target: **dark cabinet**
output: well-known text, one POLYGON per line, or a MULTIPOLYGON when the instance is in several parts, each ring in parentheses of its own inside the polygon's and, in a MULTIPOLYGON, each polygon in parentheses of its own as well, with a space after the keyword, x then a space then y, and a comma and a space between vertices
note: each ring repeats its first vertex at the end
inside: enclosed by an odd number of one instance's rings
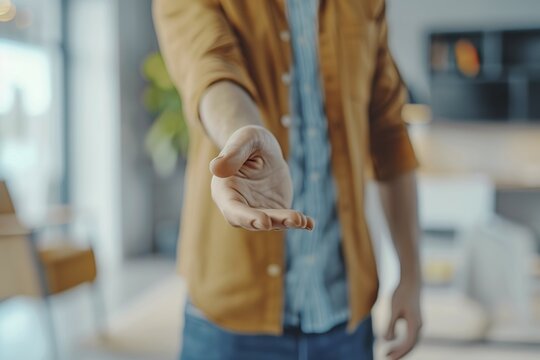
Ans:
POLYGON ((431 92, 431 105, 435 118, 467 120, 524 121, 540 121, 540 29, 513 29, 507 30, 473 31, 462 32, 434 31, 429 34, 429 54, 428 58, 431 92))

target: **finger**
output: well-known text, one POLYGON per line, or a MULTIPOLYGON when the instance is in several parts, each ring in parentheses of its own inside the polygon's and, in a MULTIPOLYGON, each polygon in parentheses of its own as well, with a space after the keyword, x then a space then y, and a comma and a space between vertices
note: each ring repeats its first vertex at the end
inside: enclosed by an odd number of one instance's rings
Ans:
POLYGON ((307 217, 307 222, 306 229, 310 230, 310 231, 314 229, 315 225, 315 223, 314 219, 308 216, 307 217))
POLYGON ((411 351, 414 347, 417 342, 420 328, 421 327, 420 322, 410 319, 406 319, 407 323, 407 335, 405 340, 400 344, 391 349, 388 353, 388 356, 393 360, 400 359, 411 351))
POLYGON ((227 221, 233 226, 237 227, 241 227, 247 230, 256 231, 267 231, 272 229, 272 222, 269 216, 262 211, 250 207, 244 203, 236 200, 228 200, 222 207, 222 212, 227 221))
POLYGON ((226 143, 219 156, 213 159, 210 163, 210 170, 214 176, 223 178, 231 176, 237 173, 242 166, 249 158, 254 150, 253 145, 254 135, 249 131, 246 130, 241 132, 235 132, 226 143))
POLYGON ((232 176, 237 173, 244 163, 249 159, 250 153, 245 146, 238 145, 231 149, 226 149, 217 157, 213 159, 210 163, 210 170, 212 174, 218 177, 224 178, 232 176))
POLYGON ((411 338, 408 336, 406 340, 404 342, 390 350, 387 355, 391 360, 397 360, 402 358, 411 351, 416 343, 416 340, 411 338))
POLYGON ((389 341, 395 339, 395 329, 397 321, 400 317, 398 312, 392 310, 392 312, 390 320, 387 331, 385 336, 385 340, 389 341))
POLYGON ((261 209, 265 213, 270 217, 272 221, 272 225, 273 229, 284 229, 288 228, 293 229, 303 229, 312 230, 314 226, 314 220, 311 218, 298 211, 289 209, 261 209))

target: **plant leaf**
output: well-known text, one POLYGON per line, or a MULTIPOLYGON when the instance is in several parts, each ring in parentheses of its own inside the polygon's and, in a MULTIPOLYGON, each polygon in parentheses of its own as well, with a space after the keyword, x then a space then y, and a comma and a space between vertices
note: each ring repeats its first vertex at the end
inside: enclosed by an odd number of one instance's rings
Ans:
POLYGON ((156 52, 148 55, 143 64, 142 68, 142 72, 144 77, 149 80, 158 87, 165 90, 173 89, 174 87, 166 68, 165 64, 162 57, 160 53, 156 52))

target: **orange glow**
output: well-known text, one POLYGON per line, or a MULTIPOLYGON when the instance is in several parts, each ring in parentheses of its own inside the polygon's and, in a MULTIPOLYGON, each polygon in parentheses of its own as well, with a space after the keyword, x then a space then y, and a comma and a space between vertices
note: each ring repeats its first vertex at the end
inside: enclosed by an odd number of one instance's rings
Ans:
POLYGON ((457 41, 455 45, 455 50, 457 65, 460 71, 465 75, 471 77, 478 75, 480 68, 480 61, 477 49, 469 40, 462 39, 457 41))

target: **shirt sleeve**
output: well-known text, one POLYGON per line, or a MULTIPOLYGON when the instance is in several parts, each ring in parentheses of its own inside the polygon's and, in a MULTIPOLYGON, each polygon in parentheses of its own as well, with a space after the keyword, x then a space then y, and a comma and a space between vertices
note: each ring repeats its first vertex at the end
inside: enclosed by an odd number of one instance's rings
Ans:
POLYGON ((160 48, 169 73, 182 98, 185 112, 188 122, 192 125, 200 123, 199 114, 199 104, 201 96, 209 86, 219 81, 226 80, 233 82, 243 88, 253 99, 257 98, 255 87, 249 75, 237 40, 218 2, 214 0, 153 0, 153 15, 160 48))
POLYGON ((370 123, 370 152, 375 178, 382 181, 390 179, 417 168, 418 164, 406 127, 401 115, 401 110, 407 99, 407 92, 401 80, 400 75, 389 51, 387 38, 388 30, 384 6, 376 21, 379 27, 379 40, 376 69, 373 80, 372 96, 369 107, 370 123))

